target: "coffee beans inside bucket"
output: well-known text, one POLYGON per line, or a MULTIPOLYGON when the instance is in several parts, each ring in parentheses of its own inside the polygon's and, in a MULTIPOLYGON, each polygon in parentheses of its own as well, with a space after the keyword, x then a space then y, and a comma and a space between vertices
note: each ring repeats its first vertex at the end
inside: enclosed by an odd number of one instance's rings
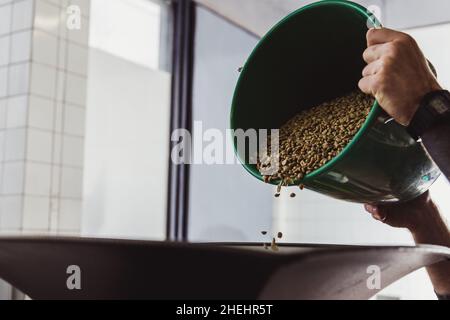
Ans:
POLYGON ((258 162, 257 167, 266 182, 275 180, 280 184, 276 194, 279 196, 281 186, 298 183, 302 190, 301 180, 307 175, 325 165, 334 158, 346 147, 363 125, 375 100, 371 97, 357 90, 347 95, 308 109, 299 113, 281 127, 279 134, 279 170, 270 175, 265 174, 267 168, 274 162, 271 158, 277 156, 271 154, 270 148, 258 162))

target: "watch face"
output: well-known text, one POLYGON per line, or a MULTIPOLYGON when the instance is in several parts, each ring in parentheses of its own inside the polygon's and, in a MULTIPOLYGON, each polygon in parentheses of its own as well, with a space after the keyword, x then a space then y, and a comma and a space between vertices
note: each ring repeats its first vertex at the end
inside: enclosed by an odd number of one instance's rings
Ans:
POLYGON ((442 115, 448 112, 450 112, 450 107, 448 102, 445 98, 441 97, 436 97, 434 100, 433 98, 431 102, 430 100, 430 107, 437 113, 442 115))

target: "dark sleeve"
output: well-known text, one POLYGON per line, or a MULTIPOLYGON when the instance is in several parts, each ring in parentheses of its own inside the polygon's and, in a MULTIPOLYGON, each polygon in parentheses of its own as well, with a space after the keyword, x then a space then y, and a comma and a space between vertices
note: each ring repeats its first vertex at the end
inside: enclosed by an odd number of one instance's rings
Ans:
POLYGON ((434 161, 441 171, 447 178, 450 182, 450 120, 445 122, 437 125, 426 132, 422 137, 422 141, 431 157, 434 161))

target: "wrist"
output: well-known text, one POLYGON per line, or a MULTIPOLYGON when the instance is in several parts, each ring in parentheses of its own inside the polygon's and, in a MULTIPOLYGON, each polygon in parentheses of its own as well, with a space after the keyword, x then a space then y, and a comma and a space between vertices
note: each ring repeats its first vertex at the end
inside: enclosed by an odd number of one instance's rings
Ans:
POLYGON ((417 202, 415 204, 410 210, 411 217, 410 222, 407 228, 413 235, 417 234, 421 234, 433 227, 434 223, 433 223, 440 214, 429 195, 421 199, 417 202))
POLYGON ((431 199, 427 199, 427 202, 419 206, 415 209, 413 222, 408 228, 417 244, 429 244, 450 247, 450 235, 449 230, 445 222, 438 209, 431 199))
POLYGON ((443 90, 443 89, 436 80, 433 79, 433 81, 431 81, 429 85, 425 86, 423 89, 418 91, 415 99, 413 99, 413 104, 412 102, 413 107, 408 117, 407 125, 409 125, 413 119, 417 112, 423 100, 426 96, 428 94, 432 92, 437 91, 443 90))

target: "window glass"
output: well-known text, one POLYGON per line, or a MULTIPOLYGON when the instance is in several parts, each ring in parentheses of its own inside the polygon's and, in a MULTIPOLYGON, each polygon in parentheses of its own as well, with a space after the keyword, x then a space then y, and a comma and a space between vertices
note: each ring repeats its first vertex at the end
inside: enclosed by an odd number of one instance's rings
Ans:
MULTIPOLYGON (((210 165, 203 163, 191 166, 190 178, 189 219, 189 241, 260 241, 260 230, 270 229, 272 220, 272 203, 271 190, 249 175, 239 164, 231 165, 218 164, 210 165)), ((197 10, 197 21, 195 41, 195 55, 193 111, 192 117, 195 122, 193 136, 194 141, 203 140, 203 148, 209 144, 205 139, 208 130, 220 130, 222 143, 227 136, 225 129, 229 128, 229 113, 234 89, 239 75, 238 70, 243 64, 257 42, 257 38, 200 6, 197 10)), ((223 144, 223 154, 229 153, 233 154, 232 146, 223 144)))
POLYGON ((161 56, 169 53, 161 48, 169 45, 169 39, 164 37, 163 30, 168 29, 169 20, 166 15, 168 8, 166 4, 145 0, 92 0, 91 13, 90 46, 86 116, 85 160, 83 200, 83 217, 82 232, 87 235, 159 239, 165 239, 169 140, 171 75, 160 64, 161 56))

